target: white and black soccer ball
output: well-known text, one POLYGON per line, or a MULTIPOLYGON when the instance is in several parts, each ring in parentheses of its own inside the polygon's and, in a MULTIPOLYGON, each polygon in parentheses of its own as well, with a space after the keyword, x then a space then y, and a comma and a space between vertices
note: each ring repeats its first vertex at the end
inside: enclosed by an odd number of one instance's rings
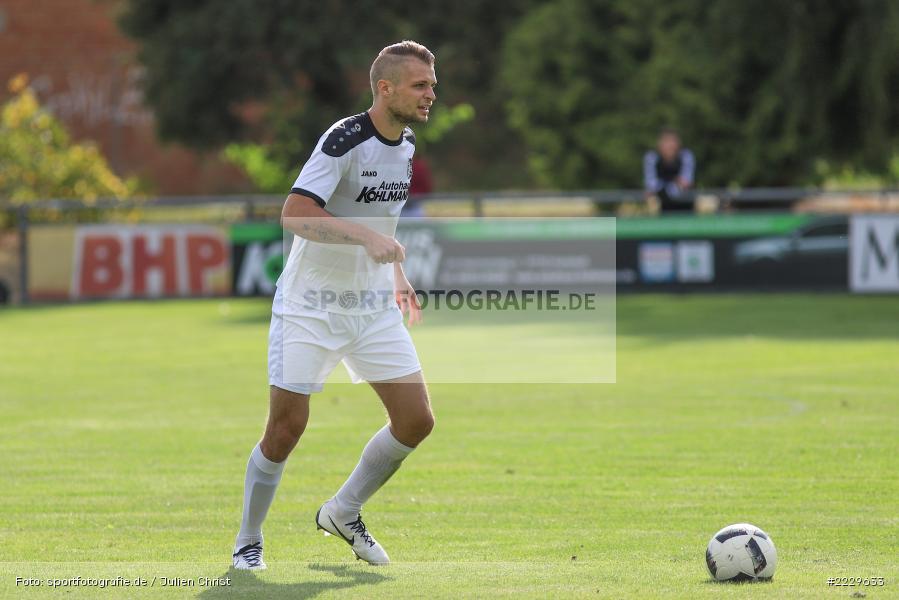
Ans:
POLYGON ((745 581, 770 580, 774 574, 777 562, 777 553, 773 542, 768 534, 753 525, 744 523, 727 526, 716 533, 709 542, 706 553, 706 563, 712 577, 718 581, 745 581))

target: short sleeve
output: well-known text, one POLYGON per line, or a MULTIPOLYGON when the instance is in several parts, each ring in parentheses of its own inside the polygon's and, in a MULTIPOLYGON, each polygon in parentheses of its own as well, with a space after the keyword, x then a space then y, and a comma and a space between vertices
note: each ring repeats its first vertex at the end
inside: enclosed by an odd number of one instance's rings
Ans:
POLYGON ((326 133, 320 140, 308 161, 304 165, 292 188, 291 192, 309 197, 316 201, 320 206, 324 207, 334 192, 345 172, 349 159, 349 152, 337 157, 324 152, 322 145, 327 142, 328 135, 326 133))

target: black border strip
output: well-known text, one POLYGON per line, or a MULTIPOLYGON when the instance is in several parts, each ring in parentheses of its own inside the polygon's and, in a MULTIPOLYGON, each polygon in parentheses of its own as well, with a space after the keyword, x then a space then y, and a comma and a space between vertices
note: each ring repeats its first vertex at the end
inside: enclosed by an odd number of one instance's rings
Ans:
POLYGON ((376 138, 382 143, 389 146, 400 146, 404 140, 405 130, 397 140, 391 140, 382 135, 374 124, 367 110, 364 115, 376 138))
POLYGON ((291 193, 302 195, 310 198, 314 200, 320 207, 325 208, 326 203, 321 197, 314 193, 310 191, 303 188, 295 187, 291 189, 291 193))

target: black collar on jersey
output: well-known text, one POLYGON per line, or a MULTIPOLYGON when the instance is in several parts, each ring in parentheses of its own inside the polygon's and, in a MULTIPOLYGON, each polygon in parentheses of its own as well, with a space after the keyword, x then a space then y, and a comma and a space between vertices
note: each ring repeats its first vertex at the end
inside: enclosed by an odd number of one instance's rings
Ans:
POLYGON ((386 145, 393 146, 399 146, 402 142, 404 137, 403 133, 398 140, 391 140, 382 135, 377 129, 371 118, 369 113, 367 111, 363 113, 362 112, 363 118, 377 139, 386 145))

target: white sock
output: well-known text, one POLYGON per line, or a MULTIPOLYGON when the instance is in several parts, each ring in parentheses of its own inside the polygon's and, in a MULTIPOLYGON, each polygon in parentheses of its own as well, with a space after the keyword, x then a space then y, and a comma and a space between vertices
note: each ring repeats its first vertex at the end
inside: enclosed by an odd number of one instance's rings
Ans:
POLYGON ((260 445, 258 443, 251 453, 247 466, 243 510, 241 525, 236 542, 238 548, 255 543, 262 543, 263 539, 261 528, 269 508, 273 500, 277 486, 281 478, 286 461, 279 463, 272 462, 263 455, 260 445))
POLYGON ((341 515, 354 518, 361 510, 362 505, 394 474, 404 459, 415 449, 398 442, 387 425, 377 432, 364 448, 359 462, 347 480, 334 497, 341 515))

